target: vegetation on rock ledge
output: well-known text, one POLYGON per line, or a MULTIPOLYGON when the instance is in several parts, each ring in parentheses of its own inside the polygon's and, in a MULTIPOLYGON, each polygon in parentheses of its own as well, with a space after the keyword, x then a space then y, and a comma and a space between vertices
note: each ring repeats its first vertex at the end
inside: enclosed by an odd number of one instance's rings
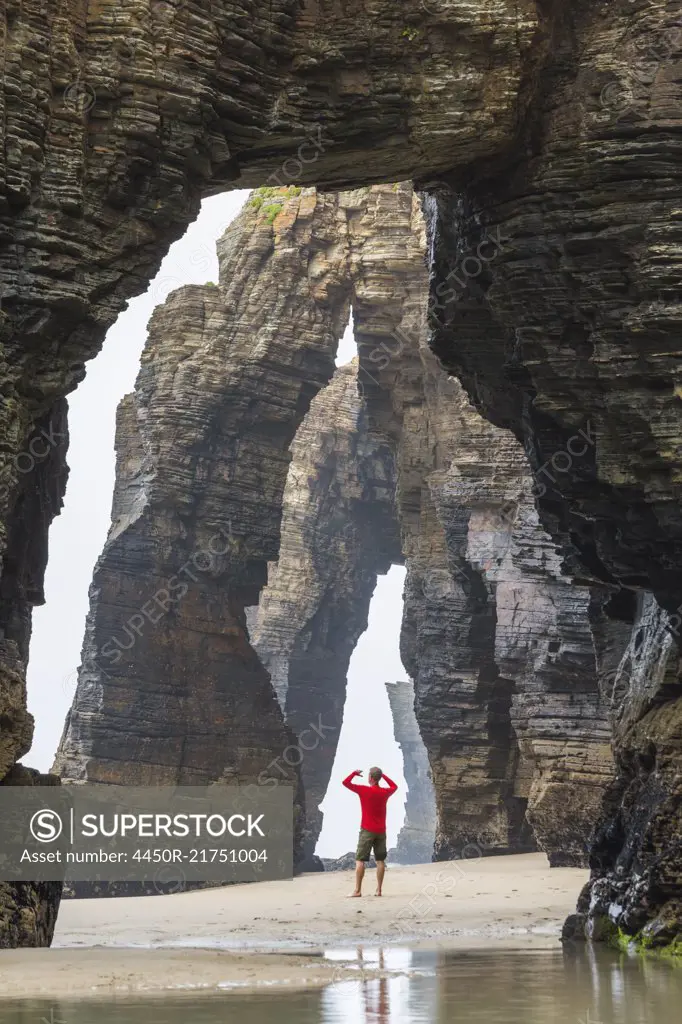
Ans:
POLYGON ((281 211, 283 205, 287 199, 300 195, 302 188, 297 186, 285 186, 283 187, 260 187, 254 190, 247 202, 247 206, 257 210, 261 210, 270 225, 281 211))

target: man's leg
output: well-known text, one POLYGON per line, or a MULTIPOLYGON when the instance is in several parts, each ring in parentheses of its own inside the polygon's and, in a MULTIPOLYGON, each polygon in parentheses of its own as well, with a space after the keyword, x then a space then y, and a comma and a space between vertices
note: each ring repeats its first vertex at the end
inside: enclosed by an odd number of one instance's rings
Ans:
POLYGON ((374 835, 373 848, 377 866, 377 881, 376 896, 382 896, 382 888, 385 871, 385 861, 387 854, 387 843, 385 834, 374 835))
POLYGON ((377 860, 377 886, 376 895, 381 897, 382 893, 382 887, 385 871, 385 861, 381 860, 377 860))
POLYGON ((362 895, 361 891, 365 870, 365 865, 363 861, 356 861, 355 882, 355 890, 351 895, 354 897, 359 897, 362 895))
POLYGON ((371 849, 372 839, 372 835, 361 828, 359 835, 356 854, 355 891, 349 895, 352 897, 361 897, 361 891, 365 870, 365 861, 369 860, 371 849))

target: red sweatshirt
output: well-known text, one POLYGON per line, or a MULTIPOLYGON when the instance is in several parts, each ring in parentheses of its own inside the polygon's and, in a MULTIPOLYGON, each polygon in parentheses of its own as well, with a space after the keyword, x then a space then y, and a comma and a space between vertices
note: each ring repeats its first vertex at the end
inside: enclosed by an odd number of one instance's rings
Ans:
POLYGON ((386 805, 388 800, 396 791, 398 787, 386 774, 381 777, 388 783, 388 788, 383 788, 379 784, 361 785, 356 784, 351 780, 360 773, 356 769, 343 782, 344 787, 359 795, 362 813, 361 820, 361 828, 374 833, 382 834, 386 832, 386 805))

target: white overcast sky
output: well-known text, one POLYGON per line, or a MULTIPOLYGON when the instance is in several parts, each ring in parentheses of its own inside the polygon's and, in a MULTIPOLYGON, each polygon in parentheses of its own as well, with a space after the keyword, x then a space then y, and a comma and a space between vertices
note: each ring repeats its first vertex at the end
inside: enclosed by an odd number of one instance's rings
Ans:
MULTIPOLYGON (((74 693, 88 603, 88 590, 96 560, 104 544, 109 525, 115 466, 114 446, 115 412, 120 399, 133 389, 146 336, 146 325, 155 306, 164 301, 170 291, 184 284, 219 280, 214 243, 241 208, 249 192, 241 191, 208 198, 202 205, 200 215, 181 239, 172 246, 148 292, 132 300, 107 335, 101 354, 89 364, 86 379, 69 399, 70 416, 69 478, 63 510, 50 529, 49 559, 45 582, 46 604, 34 611, 28 678, 28 704, 36 722, 33 746, 24 763, 44 771, 50 770, 65 718, 74 693)), ((340 781, 350 770, 380 764, 402 788, 389 804, 389 845, 393 844, 403 819, 404 786, 402 758, 394 738, 385 682, 406 677, 398 652, 404 570, 395 566, 378 584, 370 612, 370 623, 351 660, 343 729, 329 793, 324 802, 325 824, 317 851, 323 856, 338 856, 354 848, 358 824, 358 799, 340 786, 340 781)), ((356 353, 350 330, 345 333, 336 362, 345 363, 356 353)))

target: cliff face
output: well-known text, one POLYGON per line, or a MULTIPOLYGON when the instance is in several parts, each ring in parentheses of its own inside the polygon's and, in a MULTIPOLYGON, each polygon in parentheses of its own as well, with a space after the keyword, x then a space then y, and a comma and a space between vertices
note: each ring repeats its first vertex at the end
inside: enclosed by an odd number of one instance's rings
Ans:
POLYGON ((136 391, 119 406, 117 480, 110 535, 95 572, 78 685, 55 764, 65 778, 127 783, 302 778, 309 812, 303 855, 310 859, 321 824, 318 808, 331 772, 342 712, 348 659, 363 628, 377 575, 402 558, 394 510, 395 468, 387 441, 369 436, 366 408, 357 391, 357 366, 339 371, 290 445, 312 398, 332 374, 333 356, 352 303, 363 296, 367 329, 380 331, 388 315, 395 322, 424 298, 423 284, 412 272, 423 251, 420 213, 408 185, 320 196, 295 189, 256 195, 219 243, 220 285, 177 291, 153 316, 136 391), (270 582, 257 617, 254 613, 270 562, 270 582), (278 550, 283 509, 283 545, 278 550))
POLYGON ((595 604, 592 616, 601 658, 600 681, 604 697, 612 703, 617 775, 606 796, 600 827, 591 854, 592 878, 578 902, 578 917, 570 923, 572 929, 596 938, 609 938, 617 927, 629 935, 638 934, 652 946, 669 944, 679 937, 682 911, 680 853, 682 842, 682 790, 680 770, 680 748, 682 737, 680 657, 671 632, 671 620, 650 594, 636 602, 595 604), (623 633, 630 634, 623 650, 623 633))
MULTIPOLYGON (((466 197, 442 193, 428 204, 432 255, 432 318, 435 352, 461 379, 478 408, 496 424, 510 428, 525 445, 532 463, 539 514, 575 579, 614 586, 614 603, 628 605, 633 590, 653 596, 671 617, 673 643, 680 646, 682 531, 680 469, 682 426, 679 348, 680 159, 679 8, 659 2, 635 12, 624 3, 613 4, 604 18, 592 4, 556 5, 555 34, 516 148, 518 162, 494 161, 473 177, 454 174, 449 182, 466 197), (495 260, 485 238, 503 239, 495 260)), ((626 931, 645 920, 668 937, 682 927, 679 906, 673 911, 670 892, 681 883, 679 774, 681 769, 679 668, 673 652, 665 678, 652 671, 647 702, 630 691, 622 697, 630 710, 614 731, 620 811, 612 810, 607 856, 601 858, 592 892, 595 921, 600 892, 619 893, 627 877, 626 931), (667 816, 644 810, 654 795, 667 816)), ((656 645, 657 631, 645 623, 632 632, 642 646, 656 645)), ((620 921, 623 907, 614 899, 611 914, 620 921)))
MULTIPOLYGON (((9 464, 0 465, 0 503, 6 501, 14 485, 14 505, 0 526, 0 552, 4 551, 0 592, 0 785, 56 785, 59 779, 15 763, 29 751, 33 734, 33 717, 27 710, 26 675, 33 605, 43 603, 43 581, 47 558, 47 532, 51 521, 61 508, 67 473, 65 458, 68 441, 66 400, 60 398, 47 413, 38 418, 28 436, 25 450, 17 449, 9 464)), ((0 886, 0 947, 45 946, 51 943, 62 886, 56 883, 12 884, 2 882, 0 886)), ((17 424, 12 421, 18 404, 7 396, 0 399, 0 429, 11 444, 17 442, 17 424)))
MULTIPOLYGON (((52 940, 62 893, 62 882, 32 882, 10 883, 0 881, 0 949, 7 948, 49 946, 52 940)), ((52 775, 43 774, 18 764, 13 766, 0 782, 0 786, 59 786, 59 779, 52 775)))
POLYGON ((367 411, 358 391, 357 359, 337 370, 330 384, 317 395, 291 446, 292 460, 284 493, 279 560, 269 565, 268 580, 250 631, 251 642, 272 680, 287 721, 298 737, 298 749, 292 756, 299 764, 306 797, 306 858, 311 859, 323 822, 319 808, 329 783, 343 716, 348 665, 358 639, 367 626, 368 609, 377 578, 402 558, 394 505, 396 480, 393 456, 387 445, 369 436, 367 411))
MULTIPOLYGON (((435 421, 445 439, 441 446, 448 456, 429 478, 430 488, 454 555, 455 585, 476 594, 493 622, 494 640, 486 649, 490 708, 496 717, 487 719, 491 736, 506 735, 510 726, 514 741, 507 756, 514 769, 511 806, 527 800, 526 819, 553 865, 586 863, 589 841, 597 823, 603 791, 613 776, 613 762, 610 749, 609 706, 599 693, 595 655, 589 624, 590 591, 563 576, 555 547, 538 522, 533 500, 533 484, 523 450, 507 432, 495 428, 476 413, 455 381, 448 381, 447 388, 437 388, 435 421), (453 421, 453 407, 457 409, 459 422, 453 421)), ((519 841, 528 841, 522 829, 519 841)), ((480 654, 471 660, 480 665, 480 654)))
POLYGON ((306 800, 305 856, 310 859, 321 822, 317 808, 329 779, 341 719, 348 659, 365 622, 376 575, 404 555, 408 565, 403 653, 415 686, 417 716, 433 771, 438 811, 437 856, 453 856, 469 843, 493 851, 527 848, 534 843, 525 814, 527 806, 539 840, 554 859, 581 861, 596 817, 596 796, 609 769, 587 622, 587 591, 574 598, 532 510, 525 456, 509 433, 492 427, 471 408, 458 384, 443 373, 425 345, 425 232, 412 188, 403 184, 321 196, 308 192, 255 197, 220 242, 220 286, 180 289, 154 314, 136 392, 120 405, 117 484, 111 533, 95 574, 79 684, 56 763, 66 778, 116 782, 169 782, 292 777, 300 770, 306 800), (344 367, 317 397, 301 427, 310 398, 325 382, 350 303, 363 367, 344 367), (269 561, 268 586, 257 604, 269 561))
POLYGON ((136 390, 119 408, 117 447, 118 462, 111 531, 95 572, 78 686, 55 765, 66 778, 105 782, 187 784, 214 781, 297 781, 298 767, 286 753, 296 739, 285 723, 267 674, 249 643, 244 609, 257 603, 268 563, 277 557, 282 498, 290 458, 288 448, 313 395, 332 375, 334 354, 347 314, 333 260, 327 259, 337 245, 335 197, 299 196, 274 226, 262 209, 249 205, 219 243, 220 285, 184 289, 174 293, 152 318, 136 390))
MULTIPOLYGON (((319 195, 294 189, 273 203, 257 195, 219 242, 220 286, 180 289, 153 316, 135 394, 121 404, 118 426, 118 471, 111 532, 95 573, 78 687, 56 763, 66 777, 105 781, 181 781, 275 776, 291 738, 267 675, 247 639, 245 609, 257 604, 268 562, 277 560, 281 510, 290 457, 289 447, 314 395, 333 373, 333 356, 348 315, 352 286, 349 249, 367 262, 366 288, 381 241, 371 235, 388 197, 395 211, 407 210, 403 241, 411 238, 412 190, 387 187, 372 192, 319 195), (190 665, 206 665, 198 682, 190 665)), ((365 490, 383 500, 391 489, 388 451, 368 462, 366 481, 354 481, 358 499, 365 490)), ((391 550, 399 555, 389 511, 376 514, 376 529, 386 520, 390 528, 374 555, 385 563, 391 550)), ((320 460, 326 461, 325 474, 342 470, 342 450, 329 452, 331 441, 320 438, 320 460)), ((309 708, 295 705, 299 689, 288 680, 287 709, 305 717, 309 708)), ((350 393, 346 388, 347 446, 362 445, 351 433, 350 393)), ((359 511, 357 529, 370 530, 371 516, 359 511)), ((387 284, 388 271, 378 266, 373 279, 387 284)), ((294 765, 287 765, 284 778, 297 774, 294 765)))
MULTIPOLYGON (((416 175, 426 182, 447 179, 430 209, 432 296, 437 350, 487 417, 524 440, 546 491, 537 497, 541 519, 580 580, 652 592, 676 622, 681 602, 680 423, 678 336, 680 45, 677 5, 660 1, 635 12, 629 0, 614 0, 605 18, 593 3, 399 3, 300 4, 291 0, 256 0, 246 13, 226 0, 201 6, 137 0, 124 8, 31 1, 6 7, 0 215, 7 244, 0 260, 2 372, 3 583, 17 613, 7 611, 19 651, 27 645, 29 607, 41 598, 40 552, 64 484, 60 466, 23 475, 20 466, 40 424, 59 415, 60 401, 78 380, 126 298, 144 289, 168 245, 194 215, 200 194, 235 184, 356 183, 416 175), (572 455, 580 429, 593 438, 584 457, 572 455), (489 236, 505 238, 503 255, 491 261, 489 236), (26 544, 16 533, 23 506, 26 544), (48 506, 30 495, 53 494, 48 506), (18 582, 34 577, 23 596, 18 582)), ((12 649, 6 654, 2 698, 12 721, 0 740, 7 765, 29 741, 30 724, 23 713, 23 670, 12 649)), ((667 686, 658 698, 672 721, 678 716, 678 696, 667 686)), ((665 729, 656 722, 652 741, 669 750, 665 729)))
POLYGON ((391 860, 412 864, 431 861, 435 837, 436 821, 436 809, 431 771, 426 750, 421 735, 414 708, 415 695, 413 683, 408 679, 395 682, 386 682, 386 688, 390 704, 394 727, 394 735, 403 755, 403 772, 408 789, 405 807, 405 821, 398 836, 396 849, 391 851, 391 860))
POLYGON ((601 700, 588 614, 590 593, 563 577, 553 544, 540 526, 533 506, 532 485, 524 452, 511 435, 485 421, 470 404, 458 383, 443 373, 421 339, 418 349, 423 375, 421 475, 421 491, 410 498, 410 509, 419 508, 419 515, 404 519, 411 534, 402 646, 404 663, 415 679, 418 718, 431 760, 439 814, 436 848, 437 857, 460 856, 468 846, 486 852, 527 849, 538 843, 554 864, 586 864, 589 839, 597 824, 602 794, 612 775, 607 703, 601 700))
POLYGON ((679 15, 673 4, 653 3, 636 18, 624 16, 627 3, 612 4, 608 19, 595 14, 592 6, 580 1, 558 12, 553 54, 539 76, 536 96, 518 144, 530 154, 513 169, 491 166, 467 187, 466 204, 444 194, 428 205, 435 278, 450 280, 432 295, 436 352, 462 379, 470 395, 491 420, 512 429, 525 444, 537 479, 539 512, 578 575, 652 591, 672 614, 680 603, 678 572, 682 525, 674 510, 679 507, 680 419, 678 339, 680 311, 676 287, 679 222, 680 170, 675 132, 681 87, 675 72, 682 50, 679 15), (583 428, 589 436, 587 451, 575 456, 581 445, 571 439, 583 428), (485 238, 502 240, 495 255, 485 238), (647 159, 641 160, 641 139, 647 138, 647 159))
POLYGON ((427 168, 437 174, 461 159, 485 156, 512 139, 523 60, 538 22, 531 6, 498 0, 495 33, 490 31, 488 10, 413 10, 413 5, 381 0, 371 5, 258 0, 247 7, 221 0, 199 5, 151 0, 95 5, 32 0, 6 6, 0 15, 3 41, 2 144, 0 151, 0 220, 5 244, 0 260, 0 554, 3 580, 0 775, 30 746, 31 724, 25 708, 24 673, 32 606, 40 601, 49 522, 59 509, 65 484, 64 396, 84 377, 84 362, 97 352, 107 330, 130 297, 144 290, 168 248, 196 214, 201 196, 226 188, 325 181, 336 186, 407 177, 427 168))

